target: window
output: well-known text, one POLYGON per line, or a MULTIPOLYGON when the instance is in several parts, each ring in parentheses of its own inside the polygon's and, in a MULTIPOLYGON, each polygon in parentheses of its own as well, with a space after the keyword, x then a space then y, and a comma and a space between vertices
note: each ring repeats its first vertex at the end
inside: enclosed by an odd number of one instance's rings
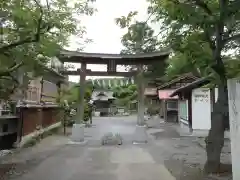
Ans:
POLYGON ((177 110, 178 106, 178 101, 167 101, 167 109, 172 109, 170 110, 174 109, 172 110, 177 110))
POLYGON ((188 106, 187 105, 188 101, 186 100, 182 100, 184 101, 179 101, 179 114, 180 118, 183 118, 184 120, 188 120, 188 108, 187 110, 188 106))

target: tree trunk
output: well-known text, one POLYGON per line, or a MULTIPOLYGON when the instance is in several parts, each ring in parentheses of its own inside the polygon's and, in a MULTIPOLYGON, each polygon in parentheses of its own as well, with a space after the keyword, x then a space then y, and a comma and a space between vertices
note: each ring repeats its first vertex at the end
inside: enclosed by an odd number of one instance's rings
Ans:
POLYGON ((224 121, 228 121, 228 118, 226 118, 228 114, 228 97, 227 87, 223 85, 219 85, 218 90, 218 98, 217 102, 213 105, 213 110, 211 120, 211 128, 209 132, 208 136, 205 141, 206 143, 207 162, 206 163, 204 169, 206 173, 218 173, 220 170, 220 161, 221 153, 224 143, 224 137, 225 125, 224 121))

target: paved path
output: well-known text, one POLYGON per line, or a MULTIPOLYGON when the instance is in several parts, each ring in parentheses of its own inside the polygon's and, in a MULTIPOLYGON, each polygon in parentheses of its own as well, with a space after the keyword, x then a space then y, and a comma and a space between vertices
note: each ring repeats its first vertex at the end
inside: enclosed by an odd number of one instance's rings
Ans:
POLYGON ((17 180, 33 180, 31 179, 40 180, 91 180, 160 180, 175 180, 172 176, 164 166, 162 163, 156 162, 147 150, 143 148, 134 146, 124 146, 120 148, 116 147, 87 147, 71 146, 67 146, 57 151, 54 155, 53 155, 45 160, 37 167, 21 177, 17 180))
POLYGON ((38 159, 38 164, 31 168, 28 172, 17 178, 17 180, 97 180, 175 180, 175 179, 164 166, 164 158, 159 158, 155 159, 151 149, 155 146, 150 140, 150 143, 146 145, 132 145, 132 136, 135 129, 136 117, 132 116, 127 117, 101 118, 94 118, 94 127, 86 129, 86 138, 90 142, 86 145, 70 145, 66 143, 66 137, 63 141, 63 146, 58 142, 58 146, 54 146, 55 148, 49 148, 41 153, 46 155, 38 159), (100 143, 101 136, 107 132, 118 132, 124 137, 124 144, 121 146, 101 146, 100 143))
MULTIPOLYGON (((86 128, 85 136, 88 141, 87 145, 77 145, 69 144, 69 138, 60 134, 56 134, 46 138, 33 147, 24 149, 12 156, 7 156, 5 160, 0 163, 0 180, 11 180, 9 179, 20 180, 72 180, 204 180, 219 180, 219 177, 204 177, 201 170, 206 160, 205 150, 199 146, 197 138, 191 137, 181 137, 176 130, 177 124, 163 123, 158 119, 148 121, 148 127, 149 143, 145 145, 132 145, 133 136, 136 123, 136 117, 132 116, 126 117, 100 118, 94 118, 94 126, 91 128, 86 128), (124 143, 120 146, 101 146, 101 136, 110 131, 119 132, 124 137, 124 143), (1 177, 1 170, 2 166, 6 169, 12 167, 9 175, 4 176, 5 179, 1 177)), ((221 180, 230 180, 232 177, 226 176, 221 180)), ((224 158, 224 163, 228 163, 230 158, 224 158)))
POLYGON ((124 116, 120 117, 95 117, 93 120, 93 127, 91 128, 86 128, 85 131, 85 135, 89 145, 99 145, 100 143, 101 137, 105 134, 109 132, 116 133, 120 133, 123 138, 124 144, 131 144, 134 139, 135 128, 137 123, 137 117, 135 116, 124 116))

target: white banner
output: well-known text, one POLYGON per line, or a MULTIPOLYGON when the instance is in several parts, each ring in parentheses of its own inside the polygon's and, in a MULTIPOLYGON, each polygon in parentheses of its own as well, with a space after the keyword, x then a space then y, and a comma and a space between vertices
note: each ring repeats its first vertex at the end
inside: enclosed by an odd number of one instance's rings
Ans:
POLYGON ((105 80, 103 78, 102 80, 102 87, 105 88, 106 86, 105 80))
POLYGON ((93 87, 95 84, 95 83, 93 79, 91 79, 93 87))
POLYGON ((117 79, 114 79, 114 87, 117 87, 118 85, 118 83, 117 79))
POLYGON ((100 88, 101 84, 99 80, 100 79, 97 79, 97 83, 100 88))
POLYGON ((124 86, 124 79, 121 79, 120 81, 120 85, 123 86, 124 86))
POLYGON ((134 77, 132 77, 131 80, 131 84, 134 84, 134 77))

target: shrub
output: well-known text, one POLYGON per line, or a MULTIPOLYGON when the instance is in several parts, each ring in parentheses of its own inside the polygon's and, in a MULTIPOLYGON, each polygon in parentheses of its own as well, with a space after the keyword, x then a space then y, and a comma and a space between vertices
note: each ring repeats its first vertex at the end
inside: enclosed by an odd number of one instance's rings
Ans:
POLYGON ((147 108, 147 113, 150 115, 156 115, 160 113, 160 107, 156 106, 151 106, 147 108))

